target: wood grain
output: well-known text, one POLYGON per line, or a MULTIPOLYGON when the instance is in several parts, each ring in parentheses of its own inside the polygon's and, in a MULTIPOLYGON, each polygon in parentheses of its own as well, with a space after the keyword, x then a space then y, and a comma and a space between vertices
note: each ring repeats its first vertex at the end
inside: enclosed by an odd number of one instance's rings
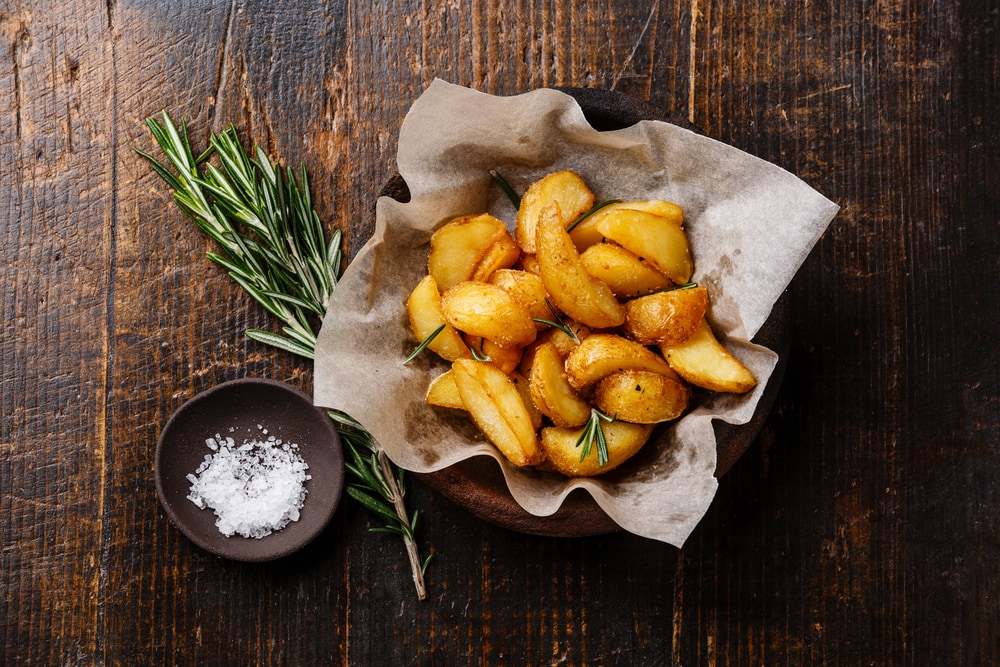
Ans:
POLYGON ((1000 233, 1000 129, 997 125, 1000 15, 994 3, 616 1, 559 3, 522 0, 322 2, 110 0, 100 3, 13 0, 0 7, 0 288, 4 312, 0 366, 0 664, 276 664, 720 664, 993 664, 1000 656, 1000 437, 1000 233), (195 145, 230 123, 286 163, 309 168, 318 209, 329 225, 345 231, 351 253, 371 229, 373 198, 395 167, 396 134, 410 104, 435 77, 502 95, 544 86, 602 87, 629 93, 696 122, 707 134, 794 172, 842 207, 791 286, 792 355, 775 408, 753 448, 727 474, 711 509, 682 551, 626 534, 563 540, 513 533, 476 520, 413 480, 407 497, 421 513, 419 544, 435 556, 428 573, 429 599, 417 602, 397 538, 367 531, 373 519, 345 501, 328 531, 304 552, 272 565, 248 565, 220 561, 195 548, 170 524, 155 498, 152 451, 161 426, 185 399, 221 381, 249 375, 274 378, 310 390, 311 365, 246 340, 244 329, 273 325, 204 255, 211 246, 180 213, 134 148, 152 148, 142 121, 163 109, 189 121, 195 145))

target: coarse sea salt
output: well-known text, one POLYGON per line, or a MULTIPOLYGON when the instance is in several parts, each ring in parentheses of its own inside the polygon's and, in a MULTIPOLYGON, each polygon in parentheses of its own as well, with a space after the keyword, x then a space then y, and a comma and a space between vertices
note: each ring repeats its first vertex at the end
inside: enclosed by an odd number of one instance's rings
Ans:
MULTIPOLYGON (((222 534, 229 537, 237 534, 249 538, 261 538, 283 528, 293 521, 297 521, 307 493, 305 482, 311 478, 297 444, 283 442, 272 435, 265 440, 246 440, 238 446, 233 438, 217 435, 206 439, 206 445, 213 453, 207 455, 194 474, 186 475, 191 485, 188 499, 201 509, 211 508, 216 516, 216 526, 222 534)), ((266 430, 259 426, 259 430, 266 434, 266 430)))

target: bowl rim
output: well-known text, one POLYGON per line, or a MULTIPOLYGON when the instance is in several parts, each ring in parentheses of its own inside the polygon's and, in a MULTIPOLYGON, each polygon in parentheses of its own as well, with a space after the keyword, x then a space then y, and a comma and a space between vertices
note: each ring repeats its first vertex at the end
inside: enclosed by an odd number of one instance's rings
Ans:
POLYGON ((157 440, 154 458, 154 474, 157 497, 169 519, 185 536, 202 549, 220 557, 243 562, 261 562, 279 559, 298 551, 314 540, 329 524, 339 505, 344 489, 345 467, 342 443, 332 420, 324 418, 322 409, 315 406, 310 396, 292 385, 274 379, 245 377, 221 382, 192 396, 174 411, 161 430, 157 440), (298 535, 292 539, 280 530, 258 539, 233 535, 220 545, 192 526, 175 507, 176 500, 168 493, 164 457, 170 446, 171 434, 194 407, 220 397, 231 390, 253 388, 278 393, 315 410, 318 418, 315 423, 323 434, 307 445, 309 449, 316 447, 332 452, 334 476, 328 481, 330 492, 324 496, 329 499, 325 507, 311 517, 308 529, 298 531, 298 535), (226 548, 239 545, 243 548, 226 548))

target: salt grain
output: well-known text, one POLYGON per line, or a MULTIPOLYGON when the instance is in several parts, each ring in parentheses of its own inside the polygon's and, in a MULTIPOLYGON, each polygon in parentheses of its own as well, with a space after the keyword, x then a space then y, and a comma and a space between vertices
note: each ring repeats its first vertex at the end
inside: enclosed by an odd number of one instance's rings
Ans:
POLYGON ((191 485, 188 499, 201 509, 210 508, 215 512, 217 529, 228 537, 236 534, 250 538, 261 538, 283 528, 293 521, 297 521, 307 493, 305 482, 311 478, 306 472, 308 466, 299 453, 297 443, 283 443, 272 436, 266 441, 249 440, 237 446, 233 438, 217 435, 206 440, 206 445, 215 453, 207 455, 195 474, 186 476, 191 485))

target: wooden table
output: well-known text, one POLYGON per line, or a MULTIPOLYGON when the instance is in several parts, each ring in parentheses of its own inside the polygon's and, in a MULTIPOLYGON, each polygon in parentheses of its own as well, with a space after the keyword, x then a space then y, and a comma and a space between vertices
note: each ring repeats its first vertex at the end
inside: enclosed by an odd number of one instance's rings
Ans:
POLYGON ((3 307, 0 456, 0 663, 7 665, 270 664, 974 665, 1000 661, 1000 287, 1000 129, 997 124, 1000 15, 996 3, 624 1, 600 3, 486 2, 214 2, 9 0, 0 10, 0 290, 3 307), (274 155, 311 170, 318 211, 355 249, 379 188, 393 170, 397 132, 406 110, 434 77, 501 95, 547 86, 604 87, 631 94, 697 124, 706 134, 793 171, 843 208, 788 290, 794 315, 789 367, 774 410, 752 448, 723 479, 714 505, 682 550, 627 534, 559 540, 516 533, 477 520, 414 481, 406 498, 421 513, 420 548, 432 554, 426 601, 417 601, 399 539, 367 530, 377 523, 355 503, 344 501, 329 529, 303 553, 271 564, 247 565, 216 559, 193 545, 169 522, 156 497, 152 470, 155 440, 170 414, 189 397, 224 380, 257 375, 311 388, 311 365, 245 339, 244 329, 273 325, 204 255, 211 245, 174 207, 163 185, 132 149, 153 147, 142 121, 163 108, 190 121, 194 144, 232 123, 274 155))

